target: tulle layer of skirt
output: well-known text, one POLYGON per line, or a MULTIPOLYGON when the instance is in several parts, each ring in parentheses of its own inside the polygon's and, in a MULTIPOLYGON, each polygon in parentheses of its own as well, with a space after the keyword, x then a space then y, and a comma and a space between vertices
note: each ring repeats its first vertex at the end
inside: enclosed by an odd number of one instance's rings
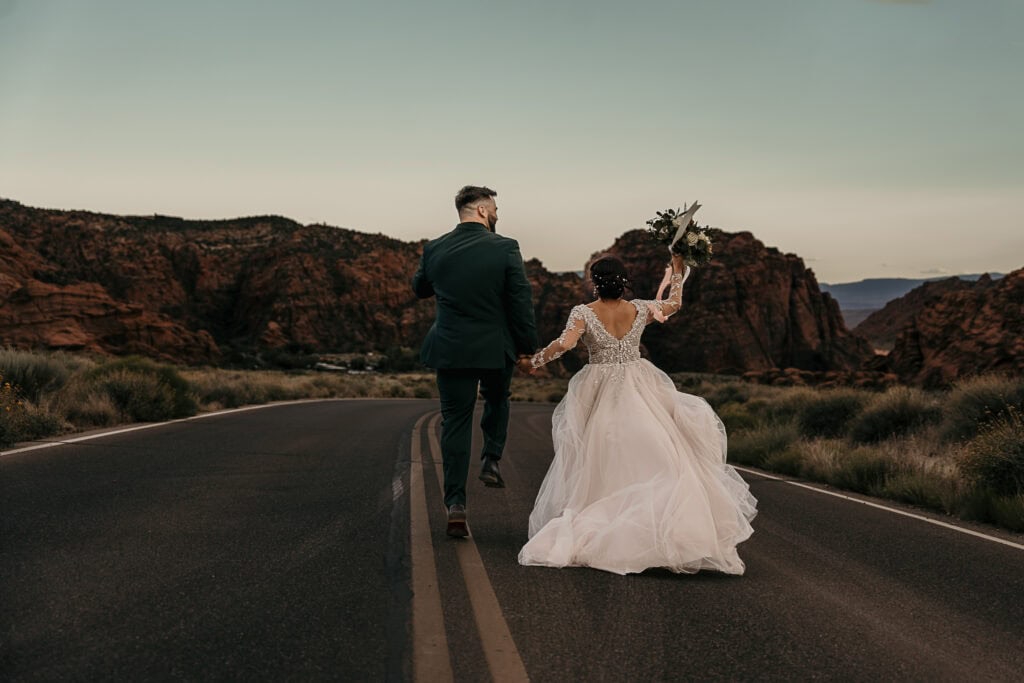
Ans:
POLYGON ((646 360, 616 365, 587 365, 571 380, 565 396, 554 412, 552 428, 555 456, 540 489, 529 522, 529 540, 519 554, 520 564, 558 567, 587 566, 620 574, 633 573, 657 566, 688 574, 706 569, 741 575, 745 568, 735 547, 753 533, 750 523, 756 513, 756 502, 744 480, 726 462, 726 434, 722 422, 703 398, 679 392, 669 377, 646 360))

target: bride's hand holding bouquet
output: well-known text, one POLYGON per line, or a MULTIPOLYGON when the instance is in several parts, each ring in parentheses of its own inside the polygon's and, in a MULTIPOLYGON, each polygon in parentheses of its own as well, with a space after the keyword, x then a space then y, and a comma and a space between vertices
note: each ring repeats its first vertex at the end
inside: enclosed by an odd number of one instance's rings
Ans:
MULTIPOLYGON (((693 218, 696 212, 702 206, 695 201, 689 208, 658 211, 656 217, 647 221, 648 231, 653 239, 667 247, 671 256, 671 265, 667 267, 654 300, 660 302, 663 293, 670 283, 673 273, 682 273, 684 282, 689 273, 690 266, 696 267, 708 264, 713 255, 712 237, 717 231, 712 228, 697 225, 693 218)), ((665 317, 652 308, 656 319, 664 323, 665 317)))
POLYGON ((696 267, 705 265, 710 262, 713 254, 712 238, 717 231, 706 226, 700 226, 692 219, 701 205, 695 201, 690 207, 683 210, 671 209, 656 212, 656 217, 647 221, 648 231, 654 240, 668 247, 670 254, 682 256, 686 265, 696 267))

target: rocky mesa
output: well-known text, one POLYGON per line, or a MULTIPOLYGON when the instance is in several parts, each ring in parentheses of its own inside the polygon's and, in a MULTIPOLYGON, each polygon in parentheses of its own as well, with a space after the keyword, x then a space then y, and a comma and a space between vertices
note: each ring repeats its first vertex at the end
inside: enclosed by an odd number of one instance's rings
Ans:
MULTIPOLYGON (((418 301, 408 286, 423 245, 324 225, 303 225, 276 215, 204 222, 163 216, 119 216, 87 212, 35 209, 10 201, 0 201, 0 343, 25 348, 84 350, 114 354, 137 353, 178 363, 218 363, 233 353, 295 347, 315 352, 362 352, 400 346, 417 348, 433 318, 433 301, 418 301)), ((734 373, 788 367, 817 371, 854 369, 872 354, 868 344, 845 329, 835 301, 819 290, 814 275, 798 257, 765 246, 748 232, 720 234, 716 243, 717 261, 690 276, 684 291, 684 310, 667 323, 650 329, 644 339, 650 357, 664 369, 734 373)), ((533 289, 542 344, 558 335, 571 307, 587 297, 582 280, 574 273, 552 273, 534 258, 525 262, 533 289)), ((666 261, 664 251, 639 230, 624 233, 608 250, 624 259, 633 275, 634 296, 653 297, 666 261)))
POLYGON ((935 296, 912 292, 903 299, 915 296, 923 301, 919 308, 904 307, 909 311, 895 339, 893 349, 885 360, 888 367, 900 377, 901 381, 929 387, 944 387, 964 377, 992 372, 1024 377, 1024 268, 994 280, 985 275, 976 281, 946 286, 946 290, 935 296))
MULTIPOLYGON (((697 370, 735 374, 777 368, 796 368, 809 371, 850 370, 858 367, 873 355, 869 343, 847 331, 835 299, 820 291, 814 274, 799 257, 764 245, 749 232, 719 233, 714 240, 715 259, 707 266, 694 270, 684 285, 682 310, 663 325, 652 325, 643 339, 653 361, 668 371, 697 370)), ((653 298, 662 278, 667 256, 663 247, 652 242, 644 230, 627 231, 608 249, 627 264, 636 297, 653 298)))

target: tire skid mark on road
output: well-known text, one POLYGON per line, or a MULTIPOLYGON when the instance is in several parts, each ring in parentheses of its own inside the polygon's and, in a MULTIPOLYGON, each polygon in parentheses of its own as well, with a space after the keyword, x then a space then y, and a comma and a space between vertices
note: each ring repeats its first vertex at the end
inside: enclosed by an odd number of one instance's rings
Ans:
MULTIPOLYGON (((492 678, 498 683, 528 681, 528 676, 476 545, 472 537, 472 529, 470 526, 470 537, 456 541, 456 554, 465 582, 482 646, 492 678)), ((436 429, 441 416, 436 413, 427 428, 430 453, 435 469, 439 489, 443 486, 442 456, 436 429)))
POLYGON ((410 551, 413 598, 412 603, 412 640, 413 678, 417 681, 453 681, 453 676, 444 622, 443 612, 427 506, 424 474, 425 462, 422 455, 422 427, 424 422, 435 413, 428 413, 420 417, 412 430, 409 487, 410 497, 410 551))

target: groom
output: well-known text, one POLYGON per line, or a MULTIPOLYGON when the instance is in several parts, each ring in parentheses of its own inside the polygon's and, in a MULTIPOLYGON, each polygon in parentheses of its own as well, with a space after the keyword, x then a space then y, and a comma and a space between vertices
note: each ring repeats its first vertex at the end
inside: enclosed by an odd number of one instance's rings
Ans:
POLYGON ((490 487, 504 487, 498 464, 505 444, 509 418, 511 378, 517 363, 538 347, 531 292, 517 241, 495 234, 497 219, 496 192, 486 187, 465 186, 456 194, 455 203, 460 222, 453 230, 427 243, 411 285, 420 299, 436 296, 435 321, 421 346, 421 361, 435 370, 442 411, 441 443, 444 479, 444 503, 447 509, 447 535, 467 537, 466 508, 466 484, 470 462, 472 419, 478 393, 485 399, 481 424, 484 435, 480 479, 490 487))

